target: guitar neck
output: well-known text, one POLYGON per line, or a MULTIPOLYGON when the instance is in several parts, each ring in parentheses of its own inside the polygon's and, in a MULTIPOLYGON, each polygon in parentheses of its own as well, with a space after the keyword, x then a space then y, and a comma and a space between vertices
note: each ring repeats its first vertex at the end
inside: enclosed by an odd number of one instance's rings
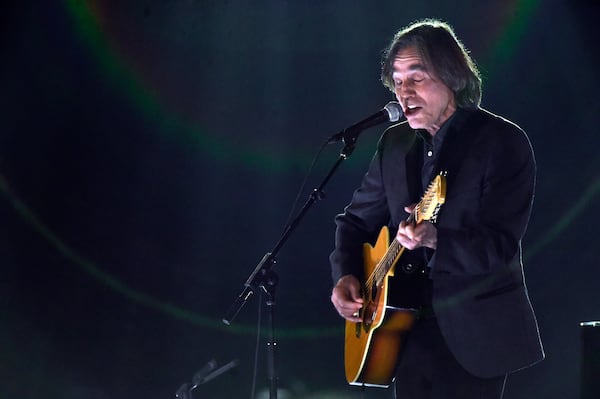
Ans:
POLYGON ((393 239, 388 248, 385 254, 377 265, 373 271, 373 277, 377 286, 380 286, 383 280, 390 270, 394 265, 399 257, 401 256, 405 249, 396 239, 393 239))
MULTIPOLYGON (((406 221, 407 223, 416 225, 426 220, 430 221, 434 223, 441 205, 445 202, 445 191, 446 193, 445 179, 446 173, 444 172, 435 177, 421 199, 416 205, 406 221)), ((386 252, 374 269, 366 282, 368 287, 374 283, 379 287, 385 278, 405 249, 394 237, 386 252)))

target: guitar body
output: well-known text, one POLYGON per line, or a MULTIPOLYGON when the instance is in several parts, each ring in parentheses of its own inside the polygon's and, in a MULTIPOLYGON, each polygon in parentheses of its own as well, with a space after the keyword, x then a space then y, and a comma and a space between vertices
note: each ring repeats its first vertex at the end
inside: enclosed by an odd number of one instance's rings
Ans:
MULTIPOLYGON (((392 382, 402 343, 404 333, 412 328, 415 318, 415 313, 412 309, 394 308, 388 308, 388 279, 395 274, 393 266, 384 278, 379 286, 364 290, 364 304, 361 315, 363 322, 357 323, 346 321, 345 332, 345 369, 347 381, 352 385, 360 385, 386 387, 392 382)), ((364 244, 364 259, 365 275, 369 276, 373 274, 374 269, 388 250, 389 234, 387 227, 382 227, 375 246, 364 244)))

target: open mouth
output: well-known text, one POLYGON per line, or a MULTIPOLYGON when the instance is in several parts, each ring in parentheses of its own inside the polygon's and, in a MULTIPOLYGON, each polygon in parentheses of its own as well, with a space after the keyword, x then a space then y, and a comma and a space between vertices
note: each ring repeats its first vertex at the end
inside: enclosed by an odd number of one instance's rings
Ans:
POLYGON ((406 106, 405 112, 404 112, 406 116, 410 116, 416 114, 421 108, 422 107, 414 106, 408 106, 407 108, 406 106))

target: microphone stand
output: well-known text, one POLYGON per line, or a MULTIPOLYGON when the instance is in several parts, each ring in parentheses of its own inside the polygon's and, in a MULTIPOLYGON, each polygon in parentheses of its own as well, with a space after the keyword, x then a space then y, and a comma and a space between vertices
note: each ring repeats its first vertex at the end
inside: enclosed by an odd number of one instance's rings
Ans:
POLYGON ((308 199, 296 216, 286 227, 279 240, 270 252, 266 253, 245 282, 243 290, 235 300, 222 320, 225 324, 230 325, 233 320, 250 297, 257 291, 266 296, 266 302, 268 309, 268 315, 269 330, 267 346, 268 350, 268 376, 270 383, 270 399, 277 399, 276 345, 274 324, 275 296, 278 281, 278 277, 273 267, 276 263, 276 257, 283 246, 310 208, 319 200, 324 198, 323 188, 330 180, 342 162, 348 158, 355 149, 355 145, 359 132, 351 127, 343 131, 343 141, 345 145, 341 151, 339 157, 318 187, 313 190, 308 199))

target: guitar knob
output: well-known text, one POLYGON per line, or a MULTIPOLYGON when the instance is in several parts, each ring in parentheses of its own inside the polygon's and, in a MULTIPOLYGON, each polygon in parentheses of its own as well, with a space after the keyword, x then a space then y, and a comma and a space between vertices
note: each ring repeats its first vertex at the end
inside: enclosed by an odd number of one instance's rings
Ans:
POLYGON ((402 268, 405 273, 410 274, 414 272, 415 268, 413 264, 409 263, 408 264, 404 264, 402 268))

